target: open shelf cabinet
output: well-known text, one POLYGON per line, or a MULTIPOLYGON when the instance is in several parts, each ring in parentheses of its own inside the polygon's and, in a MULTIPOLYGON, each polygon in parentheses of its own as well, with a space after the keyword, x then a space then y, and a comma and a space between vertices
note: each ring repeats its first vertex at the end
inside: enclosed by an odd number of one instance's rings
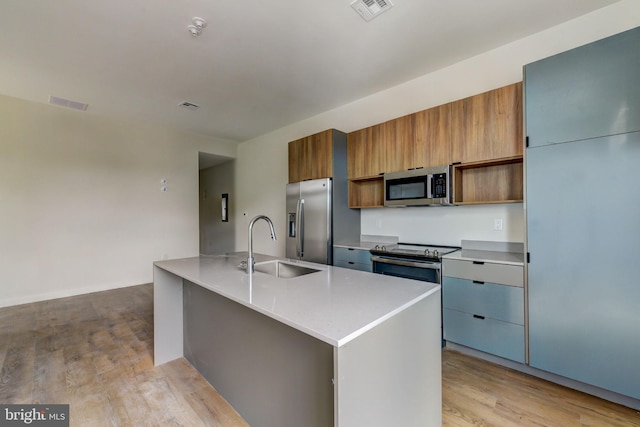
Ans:
POLYGON ((458 205, 471 204, 506 203, 517 203, 523 201, 523 156, 515 156, 494 160, 455 164, 452 169, 453 181, 453 203, 458 205))
POLYGON ((371 177, 354 179, 349 179, 349 208, 359 208, 382 207, 384 204, 384 182, 382 174, 380 175, 371 177))

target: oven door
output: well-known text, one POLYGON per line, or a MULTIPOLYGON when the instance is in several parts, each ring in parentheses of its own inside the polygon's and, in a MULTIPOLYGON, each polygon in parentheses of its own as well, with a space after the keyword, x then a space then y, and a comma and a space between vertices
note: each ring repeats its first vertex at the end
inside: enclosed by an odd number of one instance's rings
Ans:
POLYGON ((372 256, 371 259, 373 263, 373 272, 375 273, 405 278, 441 284, 441 263, 439 262, 413 260, 382 256, 372 256))

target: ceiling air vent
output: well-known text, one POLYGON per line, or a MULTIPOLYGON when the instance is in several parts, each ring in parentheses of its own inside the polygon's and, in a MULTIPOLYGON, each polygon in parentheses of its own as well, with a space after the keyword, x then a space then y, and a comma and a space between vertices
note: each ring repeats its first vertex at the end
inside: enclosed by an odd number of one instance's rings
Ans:
POLYGON ((196 110, 200 108, 198 105, 185 101, 181 103, 180 102, 179 106, 190 110, 196 110))
POLYGON ((54 96, 50 96, 49 103, 52 105, 60 106, 69 108, 81 111, 86 111, 88 104, 70 100, 63 98, 54 96))
POLYGON ((365 21, 369 21, 374 18, 391 8, 394 4, 389 0, 357 0, 353 2, 352 1, 351 6, 365 21))

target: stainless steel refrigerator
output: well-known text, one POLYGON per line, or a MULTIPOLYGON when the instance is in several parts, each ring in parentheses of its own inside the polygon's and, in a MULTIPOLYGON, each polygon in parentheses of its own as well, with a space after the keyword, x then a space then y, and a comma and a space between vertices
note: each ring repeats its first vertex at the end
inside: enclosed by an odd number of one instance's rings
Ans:
POLYGON ((529 365, 636 399, 640 399, 640 226, 640 68, 640 27, 528 65, 525 69, 525 104, 528 147, 525 154, 528 269, 529 331, 529 365))
POLYGON ((346 164, 339 168, 335 165, 341 165, 334 153, 334 178, 319 179, 287 184, 286 189, 286 222, 287 226, 286 251, 287 258, 298 259, 312 262, 333 265, 333 244, 359 242, 360 234, 360 213, 358 209, 348 209, 348 193, 346 175, 346 164))
POLYGON ((291 258, 313 262, 327 264, 332 264, 332 180, 327 178, 300 182, 288 184, 286 188, 287 235, 286 246, 286 257, 291 258))

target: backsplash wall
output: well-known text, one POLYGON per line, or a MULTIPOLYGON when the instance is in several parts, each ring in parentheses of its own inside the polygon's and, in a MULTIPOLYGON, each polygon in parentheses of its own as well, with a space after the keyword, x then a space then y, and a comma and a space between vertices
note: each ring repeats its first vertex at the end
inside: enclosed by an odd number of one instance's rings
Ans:
POLYGON ((514 204, 476 205, 441 207, 376 208, 372 209, 361 209, 361 233, 368 235, 384 235, 397 236, 401 242, 414 243, 423 243, 459 246, 462 240, 479 240, 523 242, 525 233, 523 205, 519 203, 514 204), (496 220, 502 220, 502 230, 495 230, 496 220))

